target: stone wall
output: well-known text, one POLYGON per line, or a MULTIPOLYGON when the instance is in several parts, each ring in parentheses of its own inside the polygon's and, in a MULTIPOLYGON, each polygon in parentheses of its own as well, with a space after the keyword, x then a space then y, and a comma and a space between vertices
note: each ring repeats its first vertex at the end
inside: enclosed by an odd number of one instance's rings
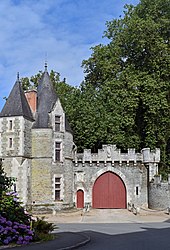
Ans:
MULTIPOLYGON (((136 153, 134 148, 128 149, 127 153, 122 153, 120 149, 117 149, 116 145, 103 145, 102 149, 98 149, 98 153, 91 153, 91 150, 84 150, 83 154, 76 153, 74 159, 75 166, 74 169, 74 180, 75 184, 74 195, 74 201, 76 204, 76 192, 80 189, 84 191, 85 197, 85 203, 92 204, 92 192, 93 186, 97 178, 105 172, 110 171, 114 173, 120 177, 124 183, 126 188, 127 196, 127 204, 132 202, 135 206, 139 206, 148 207, 148 198, 147 183, 149 171, 149 167, 145 166, 143 163, 143 151, 140 153, 136 153)), ((159 159, 159 155, 156 159, 153 155, 157 155, 160 152, 154 151, 150 151, 150 148, 147 152, 151 160, 152 168, 156 172, 157 165, 155 165, 159 159)), ((149 164, 151 162, 146 162, 149 164)))
POLYGON ((85 197, 85 203, 90 203, 88 204, 92 205, 92 192, 93 186, 97 178, 104 173, 108 172, 109 171, 114 173, 120 177, 124 183, 126 188, 127 196, 127 204, 132 203, 136 205, 136 206, 140 206, 147 207, 147 169, 141 164, 133 165, 121 164, 123 165, 117 164, 113 165, 109 162, 105 164, 101 163, 97 164, 93 163, 92 164, 86 163, 83 166, 80 162, 76 167, 74 167, 75 189, 74 201, 76 204, 76 192, 80 189, 84 191, 85 197), (136 188, 138 188, 138 195, 136 192, 136 188))
POLYGON ((169 206, 170 208, 170 177, 168 182, 162 182, 160 176, 155 176, 154 180, 149 185, 149 208, 154 209, 161 209, 163 210, 168 208, 169 206))
POLYGON ((15 117, 8 117, 0 118, 0 156, 3 160, 3 165, 4 169, 8 176, 14 177, 16 180, 16 188, 21 198, 21 200, 24 204, 29 203, 31 199, 30 194, 30 185, 31 179, 30 181, 31 171, 31 158, 30 160, 31 152, 31 130, 32 122, 25 119, 22 117, 19 116, 15 117), (10 148, 9 141, 12 137, 12 144, 10 148), (10 122, 13 124, 10 126, 10 122))
POLYGON ((32 140, 31 136, 32 122, 28 120, 24 120, 24 132, 23 130, 24 135, 23 133, 24 138, 24 142, 23 146, 24 150, 24 154, 25 156, 30 158, 32 155, 32 140))
POLYGON ((52 197, 52 178, 51 174, 52 162, 52 129, 32 129, 32 166, 31 187, 32 199, 32 203, 36 205, 43 204, 50 204, 53 202, 52 197))
MULTIPOLYGON (((53 146, 55 143, 55 141, 60 141, 62 144, 62 150, 61 148, 62 157, 61 162, 55 162, 54 159, 54 155, 53 158, 52 169, 53 183, 55 177, 60 177, 61 179, 61 201, 54 201, 54 203, 55 209, 59 209, 73 206, 73 175, 74 177, 73 170, 73 157, 72 153, 73 143, 73 137, 71 133, 65 131, 65 133, 57 132, 52 132, 54 133, 54 137, 53 138, 54 141, 53 146)), ((53 193, 55 189, 54 186, 54 182, 53 184, 53 193)), ((53 147, 53 151, 54 153, 54 149, 53 147)), ((54 200, 54 196, 53 194, 53 198, 54 200)))
POLYGON ((13 156, 17 156, 22 155, 23 137, 23 132, 21 129, 22 126, 24 121, 22 117, 9 117, 7 118, 2 118, 0 119, 1 125, 1 148, 1 155, 3 155, 3 157, 8 156, 8 157, 13 156), (9 128, 9 124, 11 120, 13 124, 12 126, 12 129, 9 128), (10 137, 12 140, 12 146, 10 147, 9 143, 10 137))

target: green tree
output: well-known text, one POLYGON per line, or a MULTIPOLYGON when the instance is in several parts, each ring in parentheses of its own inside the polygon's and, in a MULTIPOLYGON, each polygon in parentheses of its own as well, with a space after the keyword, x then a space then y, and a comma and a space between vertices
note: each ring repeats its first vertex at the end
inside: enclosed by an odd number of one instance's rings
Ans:
POLYGON ((133 146, 137 148, 148 147, 154 148, 161 147, 161 153, 162 161, 168 162, 168 152, 169 146, 166 146, 170 140, 170 86, 169 82, 170 62, 170 42, 169 38, 170 14, 170 5, 169 0, 141 0, 137 6, 127 5, 125 7, 124 16, 106 23, 107 29, 103 34, 108 40, 108 44, 95 46, 91 57, 87 60, 83 61, 84 70, 86 74, 85 79, 85 85, 87 89, 90 83, 98 92, 99 104, 103 103, 105 115, 103 122, 105 124, 103 133, 107 127, 105 140, 103 140, 102 128, 98 138, 102 141, 116 143, 123 148, 133 146))
MULTIPOLYGON (((51 70, 50 77, 55 87, 73 130, 74 134, 74 139, 80 151, 84 148, 92 148, 94 151, 104 143, 116 143, 120 148, 134 147, 138 149, 145 147, 160 147, 162 161, 167 164, 170 160, 170 86, 169 82, 170 62, 170 35, 169 31, 170 21, 170 7, 169 0, 141 0, 137 6, 127 5, 126 4, 123 17, 107 22, 104 37, 108 39, 108 44, 105 45, 101 44, 92 48, 92 54, 88 60, 84 60, 82 64, 85 74, 85 79, 78 89, 67 84, 65 80, 61 81, 59 73, 51 70)), ((31 85, 37 86, 39 77, 43 74, 40 71, 39 74, 31 78, 31 85)), ((25 80, 26 89, 28 85, 28 79, 25 80)))
POLYGON ((7 175, 4 171, 2 164, 2 159, 0 159, 0 200, 2 196, 2 193, 8 191, 11 187, 13 185, 14 179, 10 177, 7 177, 7 175))

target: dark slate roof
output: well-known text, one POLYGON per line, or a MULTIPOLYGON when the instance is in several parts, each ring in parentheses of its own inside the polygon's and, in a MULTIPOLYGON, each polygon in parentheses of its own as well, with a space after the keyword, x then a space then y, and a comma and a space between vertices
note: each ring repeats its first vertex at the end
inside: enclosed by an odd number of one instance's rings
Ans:
POLYGON ((34 128, 46 128, 50 127, 49 120, 49 114, 54 106, 58 98, 58 97, 51 82, 50 77, 46 69, 45 72, 43 74, 39 84, 37 88, 37 108, 36 121, 34 125, 34 128))
MULTIPOLYGON (((36 120, 34 124, 33 128, 47 128, 51 127, 51 124, 49 122, 49 114, 52 110, 58 98, 57 94, 50 79, 49 73, 47 71, 47 65, 45 65, 45 70, 43 74, 39 84, 37 88, 37 109, 36 120)), ((68 132, 72 133, 72 131, 68 121, 66 117, 65 120, 65 128, 68 132)))
POLYGON ((18 116, 22 116, 30 120, 34 120, 33 117, 32 113, 26 98, 20 82, 18 78, 3 108, 0 114, 0 117, 5 117, 18 116))

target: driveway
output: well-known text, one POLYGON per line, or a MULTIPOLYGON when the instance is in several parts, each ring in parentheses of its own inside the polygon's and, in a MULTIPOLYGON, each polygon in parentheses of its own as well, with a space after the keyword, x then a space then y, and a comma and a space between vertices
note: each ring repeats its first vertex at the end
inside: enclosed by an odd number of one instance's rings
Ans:
POLYGON ((170 215, 167 214, 166 211, 159 211, 146 209, 139 212, 139 214, 135 215, 131 212, 125 209, 92 209, 88 212, 83 212, 83 210, 79 210, 73 209, 74 210, 70 210, 63 212, 58 212, 54 215, 52 215, 46 214, 45 216, 47 221, 52 222, 57 224, 60 223, 134 223, 155 222, 162 222, 167 220, 170 219, 170 215))

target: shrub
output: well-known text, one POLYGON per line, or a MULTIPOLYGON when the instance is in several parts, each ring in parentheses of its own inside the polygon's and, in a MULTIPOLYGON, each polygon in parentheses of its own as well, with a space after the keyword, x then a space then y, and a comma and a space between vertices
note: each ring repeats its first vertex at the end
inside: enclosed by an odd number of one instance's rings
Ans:
POLYGON ((4 171, 2 164, 2 158, 0 158, 0 199, 1 197, 3 192, 9 190, 13 184, 14 182, 14 178, 8 177, 7 176, 5 172, 4 171))
POLYGON ((34 234, 34 240, 48 240, 53 238, 51 234, 50 233, 56 228, 58 228, 52 223, 48 223, 50 222, 45 221, 45 217, 40 218, 39 219, 38 216, 36 220, 32 222, 32 227, 34 234))
POLYGON ((12 191, 7 193, 13 183, 13 178, 7 177, 2 167, 2 162, 0 158, 0 245, 4 244, 7 245, 11 243, 20 244, 18 245, 27 244, 33 240, 47 240, 52 239, 51 231, 56 227, 51 223, 49 223, 42 218, 42 219, 39 218, 35 221, 32 220, 31 215, 25 212, 23 207, 19 201, 18 193, 12 191))
POLYGON ((15 243, 20 245, 24 244, 28 244, 33 238, 33 232, 30 227, 30 226, 16 222, 17 221, 11 222, 13 221, 8 220, 0 215, 0 243, 3 244, 7 245, 10 243, 15 243))
POLYGON ((0 243, 3 244, 7 245, 11 243, 20 244, 18 245, 27 244, 33 239, 33 232, 31 229, 30 224, 31 220, 31 216, 24 211, 24 209, 19 201, 18 194, 15 192, 9 192, 7 193, 3 192, 1 193, 0 206, 0 243))
POLYGON ((7 193, 3 192, 2 195, 0 203, 0 214, 7 219, 13 222, 15 221, 16 222, 28 225, 30 225, 31 217, 30 215, 25 213, 24 209, 19 201, 18 194, 15 192, 9 192, 7 193))

